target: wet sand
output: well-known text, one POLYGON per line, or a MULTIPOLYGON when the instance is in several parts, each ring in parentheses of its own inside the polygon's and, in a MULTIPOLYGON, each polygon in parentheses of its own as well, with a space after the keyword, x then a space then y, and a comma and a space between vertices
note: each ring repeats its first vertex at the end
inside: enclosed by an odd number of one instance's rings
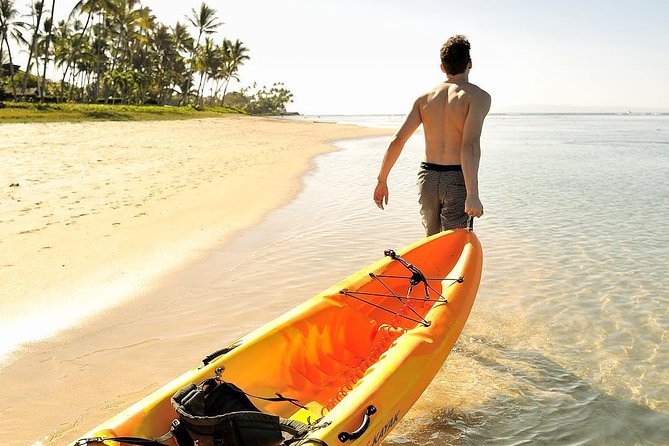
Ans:
POLYGON ((313 156, 333 150, 330 141, 385 134, 390 131, 330 124, 233 116, 219 119, 162 122, 51 124, 0 124, 0 304, 3 309, 0 319, 0 381, 4 387, 0 413, 0 444, 65 444, 198 362, 203 355, 271 318, 277 310, 238 307, 228 320, 244 319, 244 323, 223 327, 215 340, 207 328, 218 324, 199 309, 198 292, 210 294, 203 270, 235 261, 215 256, 232 236, 261 221, 272 210, 289 201, 300 189, 302 175, 309 169, 313 156))

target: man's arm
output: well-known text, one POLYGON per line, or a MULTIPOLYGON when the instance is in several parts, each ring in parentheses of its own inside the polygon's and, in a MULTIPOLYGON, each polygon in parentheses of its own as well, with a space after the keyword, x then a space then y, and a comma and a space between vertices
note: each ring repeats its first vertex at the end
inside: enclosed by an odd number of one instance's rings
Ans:
POLYGON ((400 128, 393 137, 386 151, 383 159, 378 177, 378 181, 374 193, 374 200, 379 208, 384 209, 384 204, 387 205, 389 193, 388 194, 387 180, 389 173, 396 162, 408 139, 412 135, 422 122, 420 114, 420 109, 421 97, 414 102, 410 113, 406 117, 400 128))
POLYGON ((467 116, 464 123, 463 136, 460 157, 467 192, 467 196, 465 204, 465 212, 471 216, 480 217, 483 213, 483 207, 479 197, 478 182, 478 174, 480 155, 480 138, 485 117, 490 109, 491 99, 489 94, 481 90, 481 94, 474 95, 471 99, 467 116))

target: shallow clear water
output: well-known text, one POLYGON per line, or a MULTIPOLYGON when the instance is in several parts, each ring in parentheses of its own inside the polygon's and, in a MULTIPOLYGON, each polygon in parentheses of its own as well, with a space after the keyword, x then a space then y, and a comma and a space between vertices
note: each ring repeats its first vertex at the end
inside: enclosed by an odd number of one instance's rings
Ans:
MULTIPOLYGON (((485 249, 484 274, 476 304, 459 342, 430 387, 384 444, 392 445, 669 444, 669 288, 665 280, 669 264, 669 185, 669 116, 563 115, 493 115, 487 119, 483 140, 480 179, 485 215, 475 227, 485 249)), ((423 236, 418 216, 415 179, 422 152, 422 135, 417 134, 408 144, 390 176, 390 206, 383 212, 374 207, 371 196, 387 137, 341 142, 341 151, 317 158, 316 167, 305 179, 305 188, 296 200, 238 239, 220 253, 248 283, 241 292, 234 274, 223 274, 211 284, 222 296, 236 288, 235 301, 256 301, 261 294, 266 312, 279 313, 382 256, 384 249, 401 247, 423 236), (266 284, 274 285, 268 295, 266 284)), ((320 119, 376 125, 399 125, 399 116, 366 118, 329 117, 320 119)))

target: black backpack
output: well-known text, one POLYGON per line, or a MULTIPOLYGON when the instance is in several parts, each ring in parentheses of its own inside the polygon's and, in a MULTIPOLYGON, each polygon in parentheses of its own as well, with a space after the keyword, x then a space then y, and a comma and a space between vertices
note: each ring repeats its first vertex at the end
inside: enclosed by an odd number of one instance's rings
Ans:
MULTIPOLYGON (((172 398, 172 404, 179 416, 179 424, 174 433, 180 446, 192 446, 195 440, 199 440, 199 446, 278 446, 296 441, 307 433, 308 426, 298 421, 282 419, 278 416, 264 413, 257 409, 242 390, 233 384, 218 379, 210 378, 198 385, 190 384, 179 390, 172 398)), ((277 398, 262 398, 271 401, 295 401, 277 394, 277 398)))
MULTIPOLYGON (((174 436, 179 446, 194 446, 196 440, 199 446, 286 446, 301 440, 308 434, 310 428, 306 424, 293 420, 287 420, 275 415, 267 414, 260 411, 252 404, 246 393, 233 384, 224 381, 219 378, 209 378, 198 385, 190 384, 181 389, 171 398, 171 402, 180 419, 173 421, 170 431, 161 437, 153 439, 130 437, 100 437, 79 439, 74 445, 83 446, 93 443, 98 444, 108 440, 138 446, 165 446, 165 442, 174 436)), ((254 397, 265 400, 280 402, 288 402, 299 406, 296 400, 277 394, 276 398, 254 397)), ((321 440, 309 440, 313 443, 323 445, 321 440)))

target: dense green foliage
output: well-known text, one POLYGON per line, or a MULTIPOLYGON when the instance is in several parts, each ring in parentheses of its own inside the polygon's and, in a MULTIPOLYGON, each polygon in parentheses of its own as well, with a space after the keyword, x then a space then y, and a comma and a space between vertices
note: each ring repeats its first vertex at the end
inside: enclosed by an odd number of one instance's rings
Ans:
MULTIPOLYGON (((30 0, 28 14, 20 14, 15 0, 0 0, 0 100, 47 102, 81 102, 93 104, 178 105, 191 105, 199 108, 225 105, 227 91, 231 81, 239 81, 239 68, 250 59, 248 50, 241 41, 224 38, 217 42, 214 38, 222 24, 215 10, 204 3, 185 16, 186 22, 168 26, 159 22, 148 7, 142 6, 140 0, 79 0, 67 19, 53 24, 53 12, 57 1, 30 0), (27 69, 20 71, 15 64, 16 48, 28 55, 27 69), (48 73, 58 74, 58 79, 49 79, 48 73)), ((285 113, 285 106, 293 96, 281 86, 259 94, 253 93, 243 108, 251 113, 285 113)))
POLYGON ((225 96, 225 105, 243 110, 249 114, 260 115, 273 115, 286 114, 286 105, 292 102, 293 96, 289 90, 285 89, 283 83, 274 83, 271 88, 266 87, 258 88, 255 82, 252 87, 243 88, 240 92, 233 92, 225 96))

